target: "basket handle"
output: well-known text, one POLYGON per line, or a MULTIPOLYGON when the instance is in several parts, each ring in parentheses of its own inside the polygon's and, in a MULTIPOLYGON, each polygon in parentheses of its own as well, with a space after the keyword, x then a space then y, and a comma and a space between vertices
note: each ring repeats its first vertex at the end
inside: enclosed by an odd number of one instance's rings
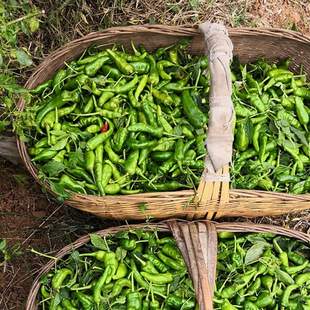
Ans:
POLYGON ((205 22, 199 26, 200 32, 204 35, 205 41, 205 54, 208 59, 210 75, 210 114, 208 130, 205 141, 206 152, 205 163, 205 168, 202 174, 197 194, 196 201, 200 208, 194 215, 192 219, 205 218, 210 219, 222 216, 216 212, 207 212, 208 206, 217 206, 229 202, 229 165, 232 160, 232 147, 233 139, 232 126, 235 113, 231 97, 232 92, 230 67, 229 65, 232 58, 232 54, 233 46, 225 27, 221 24, 205 22))
POLYGON ((217 254, 217 232, 215 224, 207 221, 188 222, 184 221, 168 220, 167 222, 178 247, 182 255, 193 282, 194 287, 199 309, 204 310, 213 310, 213 299, 215 282, 215 278, 217 254))

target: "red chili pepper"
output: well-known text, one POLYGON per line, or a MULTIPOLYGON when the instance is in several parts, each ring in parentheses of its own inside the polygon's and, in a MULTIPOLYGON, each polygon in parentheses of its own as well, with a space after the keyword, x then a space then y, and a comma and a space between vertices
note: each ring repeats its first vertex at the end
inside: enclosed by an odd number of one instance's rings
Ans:
POLYGON ((109 123, 105 122, 104 126, 101 131, 102 133, 107 131, 108 129, 108 124, 109 123))

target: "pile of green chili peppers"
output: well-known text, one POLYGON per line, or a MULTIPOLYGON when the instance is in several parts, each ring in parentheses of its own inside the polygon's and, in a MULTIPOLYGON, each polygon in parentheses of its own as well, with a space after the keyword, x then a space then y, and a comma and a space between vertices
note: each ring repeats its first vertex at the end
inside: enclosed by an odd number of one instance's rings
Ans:
MULTIPOLYGON (((31 110, 25 110, 24 116, 28 123, 28 148, 31 160, 40 172, 39 177, 48 179, 53 190, 61 194, 63 189, 79 193, 102 196, 120 194, 133 194, 156 191, 173 191, 179 189, 195 189, 199 184, 206 153, 204 145, 208 125, 210 80, 207 72, 208 62, 204 56, 191 55, 185 51, 190 39, 185 38, 168 47, 161 47, 151 54, 141 45, 138 50, 132 43, 132 53, 126 52, 120 43, 110 48, 90 47, 78 58, 67 64, 67 68, 59 70, 54 77, 30 91, 32 95, 31 110)), ((231 188, 263 190, 299 194, 305 194, 310 192, 310 134, 309 129, 310 107, 310 90, 304 73, 297 75, 288 70, 289 60, 272 63, 262 58, 253 64, 240 65, 236 56, 231 65, 233 87, 232 98, 235 108, 233 164, 231 171, 231 188)))
POLYGON ((209 83, 202 73, 207 67, 208 63, 205 57, 190 55, 184 51, 190 40, 184 39, 169 47, 160 48, 151 54, 141 45, 138 50, 133 46, 134 53, 130 54, 124 51, 123 46, 119 44, 98 52, 94 47, 89 48, 77 59, 69 63, 66 69, 59 70, 53 79, 49 80, 30 91, 33 96, 32 109, 36 109, 31 129, 28 135, 28 152, 39 171, 43 171, 54 184, 53 188, 61 187, 78 193, 95 195, 132 194, 151 191, 170 191, 182 188, 195 188, 199 183, 201 173, 204 168, 206 125, 208 120, 205 96, 209 93, 209 83))
POLYGON ((302 66, 298 75, 288 70, 290 59, 280 61, 276 64, 262 58, 251 64, 239 65, 237 57, 232 64, 233 93, 232 97, 236 114, 236 119, 234 131, 234 148, 231 187, 245 189, 260 189, 269 191, 284 192, 296 194, 306 194, 310 192, 310 103, 310 92, 309 83, 306 83, 306 74, 302 74, 302 66))
POLYGON ((226 232, 219 232, 218 257, 216 275, 216 286, 214 298, 214 309, 229 310, 245 309, 246 310, 269 309, 288 309, 292 310, 296 309, 310 309, 310 245, 306 244, 299 240, 269 233, 249 233, 245 234, 226 232))
POLYGON ((41 285, 37 300, 40 309, 53 310, 101 310, 105 309, 150 310, 166 310, 171 309, 198 310, 192 282, 189 276, 183 259, 172 237, 168 236, 160 236, 154 231, 145 231, 138 229, 127 231, 119 231, 116 235, 103 238, 96 235, 91 235, 91 243, 85 245, 81 248, 70 253, 64 258, 58 261, 54 268, 48 273, 41 277, 41 285))

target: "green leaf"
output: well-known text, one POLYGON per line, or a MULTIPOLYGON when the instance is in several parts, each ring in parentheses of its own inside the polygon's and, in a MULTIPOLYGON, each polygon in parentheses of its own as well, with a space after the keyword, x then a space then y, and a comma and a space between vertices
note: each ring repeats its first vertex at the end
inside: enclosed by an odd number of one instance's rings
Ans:
POLYGON ((61 130, 54 130, 50 131, 50 134, 57 136, 61 136, 66 135, 66 132, 61 130))
POLYGON ((289 274, 279 269, 281 268, 278 267, 274 269, 275 276, 279 281, 285 283, 283 284, 291 285, 289 284, 294 284, 295 282, 289 274))
POLYGON ((147 207, 146 203, 141 204, 143 205, 138 206, 138 209, 143 213, 145 213, 146 209, 147 209, 147 207))
POLYGON ((242 79, 243 81, 246 80, 247 69, 246 64, 243 68, 242 65, 240 65, 240 67, 242 75, 242 79))
POLYGON ((252 141, 254 132, 254 127, 252 122, 250 118, 250 117, 247 116, 244 121, 244 127, 245 133, 249 139, 251 141, 252 141))
POLYGON ((118 261, 122 261, 126 256, 127 254, 127 250, 123 249, 122 247, 118 247, 115 252, 115 257, 118 261))
POLYGON ((303 144, 307 147, 309 147, 309 143, 306 138, 302 133, 301 131, 296 128, 292 126, 291 125, 290 129, 298 138, 301 142, 303 144))
POLYGON ((23 21, 21 21, 20 24, 21 29, 23 33, 24 33, 28 36, 30 36, 30 33, 27 23, 26 23, 23 21))
POLYGON ((7 243, 6 239, 3 239, 0 243, 0 250, 4 250, 6 248, 7 244, 7 243))
POLYGON ((10 125, 10 121, 0 121, 0 132, 5 130, 6 128, 6 126, 10 125))
POLYGON ((14 83, 15 84, 2 84, 1 87, 2 87, 8 91, 14 93, 18 94, 21 93, 25 93, 29 92, 29 90, 19 85, 14 83))
POLYGON ((182 126, 179 124, 175 126, 173 130, 174 131, 174 135, 181 136, 182 134, 182 126))
POLYGON ((122 239, 129 239, 128 231, 122 230, 118 231, 115 235, 114 234, 115 238, 122 239))
POLYGON ((124 296, 120 296, 113 302, 113 306, 115 304, 125 304, 126 302, 126 297, 124 296))
POLYGON ((277 124, 281 129, 282 132, 289 137, 292 136, 290 129, 291 127, 288 122, 287 120, 279 120, 278 119, 277 124))
POLYGON ((51 160, 42 167, 42 169, 45 173, 49 174, 50 177, 55 176, 59 174, 61 172, 66 169, 66 165, 63 164, 59 162, 52 160, 51 160))
POLYGON ((249 264, 257 260, 263 254, 265 247, 266 246, 262 243, 256 243, 248 250, 246 255, 245 258, 245 264, 249 264))
POLYGON ((99 236, 95 234, 89 234, 91 241, 92 245, 98 249, 103 250, 108 250, 106 246, 106 244, 104 240, 99 236))
POLYGON ((68 140, 68 137, 67 137, 65 138, 64 138, 59 141, 53 146, 50 149, 50 150, 59 151, 65 148, 67 144, 68 140))
POLYGON ((69 199, 73 196, 68 192, 67 192, 63 186, 58 183, 51 181, 49 181, 50 185, 51 188, 53 192, 57 195, 58 195, 64 199, 69 199))
POLYGON ((31 59, 26 52, 22 49, 17 49, 19 50, 13 50, 12 52, 16 57, 18 62, 23 66, 28 66, 32 65, 32 61, 31 59))
POLYGON ((130 231, 133 233, 137 235, 138 239, 141 239, 143 232, 143 228, 141 227, 139 228, 138 228, 133 231, 130 231))
POLYGON ((251 242, 252 244, 256 244, 258 243, 263 244, 267 246, 271 245, 261 236, 253 235, 255 236, 251 235, 248 235, 247 238, 247 240, 251 242))
POLYGON ((3 65, 3 58, 1 53, 0 55, 0 67, 4 66, 3 65))
POLYGON ((56 292, 52 299, 51 298, 51 303, 50 305, 51 309, 56 309, 56 308, 61 302, 62 298, 60 294, 61 293, 56 292))
POLYGON ((32 18, 28 21, 31 32, 35 32, 39 27, 39 20, 36 18, 34 17, 32 18))
POLYGON ((192 9, 198 11, 199 9, 199 0, 189 0, 189 2, 191 6, 192 9))
POLYGON ((150 26, 151 25, 155 25, 156 23, 153 17, 151 16, 148 17, 149 21, 150 26))

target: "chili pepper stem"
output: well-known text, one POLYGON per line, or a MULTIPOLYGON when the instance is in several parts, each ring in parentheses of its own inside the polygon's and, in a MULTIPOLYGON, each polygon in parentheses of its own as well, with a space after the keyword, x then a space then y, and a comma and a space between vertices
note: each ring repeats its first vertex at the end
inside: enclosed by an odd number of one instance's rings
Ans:
POLYGON ((61 259, 56 257, 55 257, 47 255, 48 254, 41 253, 33 249, 30 249, 30 253, 31 252, 38 255, 51 259, 52 259, 56 262, 61 259))

